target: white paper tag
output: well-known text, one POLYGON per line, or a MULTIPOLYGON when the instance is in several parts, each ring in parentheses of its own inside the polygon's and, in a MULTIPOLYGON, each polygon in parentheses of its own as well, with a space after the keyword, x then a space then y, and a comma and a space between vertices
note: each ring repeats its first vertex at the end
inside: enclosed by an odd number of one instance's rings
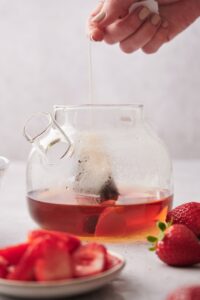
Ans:
POLYGON ((159 10, 157 1, 153 0, 145 0, 147 1, 142 1, 133 3, 130 7, 129 9, 129 13, 133 12, 136 8, 140 6, 144 6, 148 8, 151 12, 155 13, 159 13, 159 10))

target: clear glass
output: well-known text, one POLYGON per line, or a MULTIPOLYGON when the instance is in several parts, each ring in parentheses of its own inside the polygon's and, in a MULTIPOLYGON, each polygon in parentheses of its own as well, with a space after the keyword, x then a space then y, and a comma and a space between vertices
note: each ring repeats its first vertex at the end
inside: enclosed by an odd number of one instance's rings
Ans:
POLYGON ((41 129, 41 134, 37 134, 34 138, 29 138, 33 146, 29 158, 27 166, 27 199, 30 213, 33 219, 42 227, 48 229, 66 231, 87 239, 96 239, 113 241, 142 240, 149 234, 155 233, 156 229, 155 224, 157 220, 164 220, 173 200, 172 173, 172 167, 171 160, 165 145, 146 122, 143 115, 143 105, 99 105, 67 106, 55 106, 53 116, 47 115, 49 125, 41 129), (53 150, 53 155, 47 155, 49 149, 53 150))

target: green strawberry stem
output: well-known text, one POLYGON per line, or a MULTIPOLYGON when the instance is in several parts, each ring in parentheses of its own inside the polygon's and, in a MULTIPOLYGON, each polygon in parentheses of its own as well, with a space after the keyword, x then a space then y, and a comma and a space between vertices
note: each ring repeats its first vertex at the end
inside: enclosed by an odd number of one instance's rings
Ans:
POLYGON ((169 223, 165 222, 158 221, 156 224, 156 225, 160 231, 158 237, 152 236, 147 236, 147 241, 151 243, 153 245, 148 249, 151 251, 155 251, 157 246, 158 241, 161 241, 164 237, 166 229, 170 227, 172 224, 171 220, 169 223))

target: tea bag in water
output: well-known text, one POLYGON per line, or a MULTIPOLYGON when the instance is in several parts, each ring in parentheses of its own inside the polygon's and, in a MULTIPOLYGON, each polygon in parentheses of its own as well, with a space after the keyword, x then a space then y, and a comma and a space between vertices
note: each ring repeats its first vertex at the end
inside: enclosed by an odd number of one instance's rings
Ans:
POLYGON ((102 140, 97 134, 93 133, 85 133, 81 135, 79 147, 77 153, 78 164, 76 173, 76 178, 74 186, 74 190, 81 195, 85 196, 84 197, 83 201, 87 199, 94 204, 94 202, 101 203, 108 200, 117 200, 119 195, 112 173, 112 169, 109 155, 107 154, 102 140))

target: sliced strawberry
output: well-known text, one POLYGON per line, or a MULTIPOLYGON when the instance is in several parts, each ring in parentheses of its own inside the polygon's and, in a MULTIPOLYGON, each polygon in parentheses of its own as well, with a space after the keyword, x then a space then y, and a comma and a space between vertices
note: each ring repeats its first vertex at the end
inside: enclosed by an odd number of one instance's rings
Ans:
POLYGON ((28 241, 31 243, 37 239, 47 237, 53 239, 55 242, 59 240, 63 241, 65 244, 69 253, 71 253, 77 249, 81 244, 80 240, 75 236, 67 233, 56 231, 52 231, 37 229, 39 230, 34 230, 29 233, 28 237, 28 241))
POLYGON ((84 245, 80 247, 75 251, 73 255, 74 265, 74 273, 76 277, 81 277, 93 275, 100 273, 105 270, 106 264, 106 248, 102 245, 94 243, 84 245))
POLYGON ((180 287, 174 291, 169 295, 168 296, 166 300, 196 300, 200 299, 200 285, 195 285, 191 286, 186 286, 180 287))
POLYGON ((8 262, 4 257, 0 256, 0 278, 5 278, 7 276, 8 270, 8 262))
POLYGON ((0 249, 0 256, 4 257, 7 261, 9 265, 16 265, 20 260, 23 255, 27 249, 29 244, 27 243, 24 243, 16 245, 9 247, 5 247, 7 248, 0 249))
POLYGON ((43 245, 43 256, 42 258, 37 260, 35 264, 35 276, 37 281, 51 281, 55 280, 68 279, 73 277, 73 273, 72 260, 71 256, 67 250, 66 245, 63 241, 56 242, 49 238, 48 242, 43 245))
POLYGON ((107 270, 112 268, 119 264, 121 261, 120 259, 108 253, 107 252, 106 259, 106 264, 105 269, 107 270))
POLYGON ((42 252, 41 251, 41 247, 45 240, 38 239, 33 242, 33 243, 29 245, 23 256, 21 258, 19 262, 15 267, 11 268, 11 270, 7 277, 8 279, 17 280, 21 280, 30 281, 35 279, 34 274, 34 266, 37 259, 41 257, 42 252))
POLYGON ((123 208, 117 207, 107 207, 100 216, 97 223, 95 232, 95 236, 123 236, 126 232, 127 229, 126 224, 126 219, 124 214, 123 213, 123 208))

